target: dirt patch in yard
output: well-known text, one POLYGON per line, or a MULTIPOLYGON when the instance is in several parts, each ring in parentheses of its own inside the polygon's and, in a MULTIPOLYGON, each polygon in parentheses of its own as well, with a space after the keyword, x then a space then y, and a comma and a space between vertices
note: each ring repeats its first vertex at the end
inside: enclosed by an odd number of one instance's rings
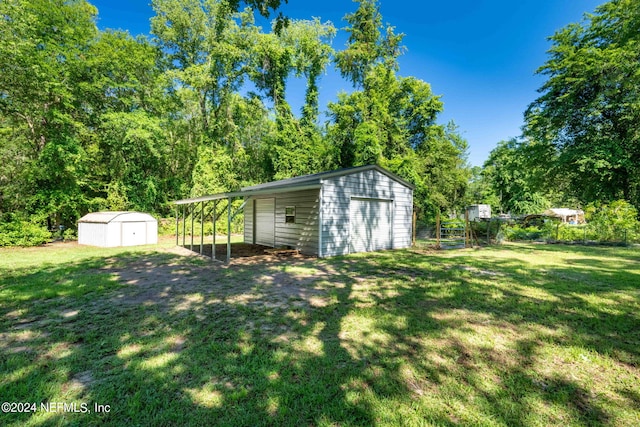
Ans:
MULTIPOLYGON (((297 254, 282 256, 263 253, 265 248, 257 245, 233 244, 232 258, 229 264, 212 260, 206 252, 202 255, 183 247, 165 249, 158 253, 141 256, 109 259, 100 271, 112 274, 124 286, 115 291, 110 301, 117 304, 156 306, 168 311, 188 311, 218 303, 249 306, 280 307, 307 305, 316 306, 323 304, 325 290, 315 284, 331 273, 317 270, 312 264, 313 258, 297 254)), ((226 258, 226 245, 221 245, 223 252, 226 258)))
MULTIPOLYGON (((276 254, 270 253, 273 249, 267 246, 243 243, 231 243, 231 259, 233 264, 251 264, 290 258, 308 258, 297 253, 292 252, 276 254)), ((172 251, 177 254, 185 256, 200 256, 211 259, 212 257, 212 245, 209 243, 202 246, 198 243, 193 246, 189 244, 175 247, 172 251)), ((227 243, 215 244, 215 258, 219 261, 226 262, 227 258, 227 243)))

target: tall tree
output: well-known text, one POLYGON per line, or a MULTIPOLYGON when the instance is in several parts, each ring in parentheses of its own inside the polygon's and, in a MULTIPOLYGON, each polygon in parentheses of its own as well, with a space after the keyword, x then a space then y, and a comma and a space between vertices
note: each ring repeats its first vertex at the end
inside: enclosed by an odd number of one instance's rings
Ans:
POLYGON ((242 86, 247 72, 246 67, 249 60, 257 29, 253 24, 253 15, 249 10, 236 15, 225 0, 153 0, 152 5, 157 14, 151 20, 151 28, 158 44, 168 55, 169 65, 167 76, 175 93, 186 96, 183 102, 188 103, 192 93, 199 108, 198 122, 201 135, 211 143, 223 144, 233 124, 228 122, 229 100, 242 86))
POLYGON ((19 188, 11 187, 20 197, 0 197, 2 201, 12 200, 18 205, 0 206, 0 210, 9 209, 26 210, 30 213, 69 223, 75 220, 77 212, 86 202, 83 192, 82 168, 87 155, 81 143, 86 129, 81 117, 85 114, 74 90, 80 82, 78 70, 82 68, 90 44, 98 34, 93 20, 97 10, 84 0, 7 0, 0 3, 0 105, 1 125, 6 126, 11 139, 2 140, 2 154, 19 152, 19 156, 0 159, 10 165, 9 169, 20 175, 17 180, 23 185, 19 188))
POLYGON ((318 79, 329 63, 333 49, 329 46, 336 29, 329 23, 322 24, 318 19, 311 21, 292 21, 283 31, 260 34, 255 49, 255 64, 252 71, 252 78, 257 88, 265 94, 268 101, 273 105, 276 123, 276 131, 270 142, 273 177, 277 179, 317 172, 327 167, 327 159, 330 153, 319 131, 317 122, 318 112, 318 79), (286 84, 291 76, 306 77, 307 87, 301 120, 293 114, 286 96, 286 84))
POLYGON ((343 77, 347 78, 357 87, 364 88, 367 75, 376 64, 384 63, 386 69, 397 70, 397 59, 405 49, 402 45, 403 34, 394 34, 394 28, 388 25, 384 27, 382 23, 382 17, 377 0, 355 0, 359 5, 356 11, 346 15, 345 19, 349 25, 345 29, 349 34, 347 48, 336 54, 336 63, 343 77))
POLYGON ((640 207, 640 102, 640 10, 640 2, 633 0, 613 0, 600 6, 580 23, 572 24, 555 33, 550 39, 553 43, 547 62, 537 71, 548 78, 539 91, 543 94, 530 105, 526 113, 526 134, 539 141, 549 143, 556 151, 557 161, 552 164, 557 179, 572 181, 567 190, 585 202, 598 199, 609 201, 623 197, 640 207))
POLYGON ((337 164, 343 167, 371 164, 381 164, 416 184, 416 203, 420 208, 423 216, 433 216, 436 207, 453 211, 462 202, 468 177, 466 170, 466 141, 459 136, 454 125, 447 127, 436 124, 437 115, 443 110, 443 105, 438 96, 433 95, 429 84, 413 77, 398 77, 398 58, 404 49, 401 43, 403 35, 394 33, 393 26, 383 26, 377 0, 358 0, 358 9, 345 17, 350 26, 346 29, 350 34, 346 49, 336 54, 336 64, 342 75, 352 83, 357 90, 350 93, 340 93, 337 102, 329 104, 330 124, 328 128, 328 136, 333 145, 337 164))
POLYGON ((525 139, 512 138, 506 141, 501 141, 490 153, 482 172, 484 180, 491 186, 494 194, 499 200, 499 204, 493 206, 504 212, 511 212, 515 214, 527 214, 540 213, 554 204, 570 203, 575 206, 575 201, 565 195, 568 187, 572 185, 567 179, 555 179, 548 166, 556 161, 554 150, 547 144, 525 139))
POLYGON ((336 149, 337 161, 342 167, 381 162, 391 153, 406 153, 408 146, 404 127, 401 123, 401 118, 394 114, 394 102, 407 93, 396 75, 397 67, 397 59, 404 49, 401 43, 403 35, 395 35, 391 26, 383 26, 377 0, 357 0, 358 6, 356 11, 346 15, 345 19, 349 25, 345 30, 350 34, 345 49, 336 53, 335 62, 342 76, 350 81, 357 90, 349 94, 343 93, 339 95, 338 102, 329 104, 330 115, 335 125, 330 128, 329 132, 336 149))

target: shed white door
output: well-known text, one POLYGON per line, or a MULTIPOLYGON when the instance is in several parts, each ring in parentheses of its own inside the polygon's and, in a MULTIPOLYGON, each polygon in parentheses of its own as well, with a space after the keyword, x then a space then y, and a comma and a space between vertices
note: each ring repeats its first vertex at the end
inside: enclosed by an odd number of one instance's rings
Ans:
POLYGON ((255 243, 258 244, 273 247, 275 244, 275 240, 274 236, 275 232, 275 199, 272 198, 255 199, 255 243))
POLYGON ((387 200, 367 199, 351 199, 350 204, 350 253, 373 251, 392 248, 391 232, 392 220, 392 201, 387 200))
POLYGON ((122 231, 121 238, 122 236, 121 245, 124 246, 133 246, 142 245, 146 244, 146 223, 142 222, 124 222, 120 224, 122 225, 121 233, 122 231))

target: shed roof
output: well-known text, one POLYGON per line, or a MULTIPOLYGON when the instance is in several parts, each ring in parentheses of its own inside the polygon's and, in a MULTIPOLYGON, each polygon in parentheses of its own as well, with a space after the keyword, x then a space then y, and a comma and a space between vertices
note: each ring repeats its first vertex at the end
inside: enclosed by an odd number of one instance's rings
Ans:
POLYGON ((79 219, 78 223, 100 223, 123 222, 153 222, 158 221, 150 215, 145 213, 129 211, 118 211, 114 212, 96 212, 88 214, 79 219))
POLYGON ((243 191, 265 189, 282 188, 293 187, 304 184, 321 184, 322 180, 326 179, 354 174, 364 172, 370 170, 375 170, 383 174, 409 188, 414 189, 414 185, 404 180, 398 176, 379 166, 375 165, 367 165, 365 166, 355 167, 307 175, 281 180, 271 182, 242 188, 243 191))
POLYGON ((221 193, 193 198, 174 201, 173 203, 179 205, 208 201, 265 194, 320 188, 323 179, 338 177, 371 170, 375 170, 385 175, 407 187, 413 190, 415 186, 383 168, 376 165, 367 165, 358 167, 348 168, 332 171, 290 178, 252 186, 244 187, 239 191, 235 192, 221 193))

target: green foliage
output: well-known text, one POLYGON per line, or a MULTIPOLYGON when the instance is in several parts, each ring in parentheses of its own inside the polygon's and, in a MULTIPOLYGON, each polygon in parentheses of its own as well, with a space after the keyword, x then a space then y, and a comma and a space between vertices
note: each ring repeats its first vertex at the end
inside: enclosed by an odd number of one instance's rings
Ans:
POLYGON ((578 242, 597 241, 599 240, 598 236, 593 227, 587 224, 581 225, 558 224, 551 230, 549 230, 549 239, 565 242, 578 242))
POLYGON ((347 43, 347 48, 336 54, 336 63, 343 77, 347 78, 357 87, 366 87, 365 81, 372 69, 379 65, 383 64, 385 69, 395 69, 397 65, 397 57, 405 50, 401 44, 404 34, 396 35, 393 31, 393 27, 389 26, 383 27, 378 0, 355 0, 359 5, 356 11, 346 15, 345 19, 349 25, 345 30, 350 34, 347 43))
POLYGON ((434 95, 429 84, 416 78, 399 76, 397 59, 403 51, 402 36, 383 23, 377 0, 358 0, 357 10, 347 16, 349 40, 345 49, 336 53, 331 45, 337 29, 328 21, 278 19, 266 31, 255 25, 254 12, 267 17, 282 1, 278 0, 153 0, 152 38, 134 37, 123 31, 99 31, 95 25, 97 10, 84 0, 9 0, 0 2, 0 132, 0 212, 19 212, 46 220, 49 225, 73 229, 79 216, 94 210, 139 210, 164 215, 172 213, 171 199, 235 190, 247 185, 356 165, 379 164, 416 184, 415 202, 427 217, 438 207, 453 212, 463 207, 467 172, 465 157, 467 146, 453 125, 443 126, 435 122, 443 107, 439 97, 434 95), (358 91, 339 95, 338 102, 330 105, 327 124, 320 123, 320 78, 332 60, 358 91), (287 82, 292 78, 305 79, 304 106, 295 113, 288 104, 287 82))
POLYGON ((193 172, 193 186, 191 192, 191 196, 195 197, 205 194, 213 194, 228 191, 235 191, 239 190, 241 184, 237 179, 237 175, 234 168, 234 162, 231 156, 223 149, 213 149, 210 147, 203 146, 199 148, 198 161, 193 172))
POLYGON ((596 200, 610 201, 623 198, 640 207, 640 137, 640 106, 637 101, 640 94, 640 3, 635 0, 612 0, 598 7, 594 14, 587 15, 582 22, 569 25, 550 37, 553 43, 547 62, 537 71, 548 78, 539 91, 543 94, 530 105, 526 113, 526 133, 536 140, 550 145, 555 153, 543 163, 556 179, 572 183, 563 190, 585 202, 596 200))
POLYGON ((452 213, 463 208, 465 192, 469 176, 466 160, 467 143, 458 133, 454 123, 444 126, 436 124, 437 115, 442 112, 443 106, 439 96, 434 95, 429 84, 413 77, 401 77, 397 75, 397 58, 404 50, 401 44, 403 35, 395 35, 391 26, 383 26, 378 4, 375 0, 357 1, 359 7, 354 13, 347 15, 349 37, 346 49, 336 54, 336 64, 343 76, 351 81, 358 90, 349 94, 341 93, 337 102, 329 104, 330 122, 327 135, 332 144, 337 165, 344 167, 372 164, 378 164, 389 169, 416 185, 414 197, 421 219, 433 219, 436 209, 441 209, 452 213))
POLYGON ((127 190, 125 186, 122 182, 116 181, 111 183, 107 187, 107 197, 105 203, 102 204, 101 209, 113 211, 125 211, 130 210, 131 203, 129 201, 127 194, 127 190))
POLYGON ((541 226, 531 226, 525 227, 518 223, 509 224, 502 229, 506 239, 514 241, 523 240, 538 240, 542 239, 554 241, 587 243, 591 242, 612 243, 631 243, 640 241, 640 224, 636 208, 625 200, 619 200, 607 204, 599 202, 592 203, 585 208, 585 216, 587 223, 580 225, 574 225, 548 220, 541 226))
POLYGON ((0 220, 0 247, 5 246, 36 246, 44 244, 50 241, 51 235, 47 228, 39 224, 34 220, 29 220, 17 215, 4 215, 0 220))
POLYGON ((500 212, 502 209, 499 192, 497 193, 490 180, 490 174, 484 171, 488 171, 489 169, 484 169, 478 166, 473 166, 470 171, 470 175, 469 184, 465 198, 465 205, 478 204, 489 204, 492 208, 492 212, 500 212))
POLYGON ((547 178, 548 169, 544 159, 552 162, 553 154, 546 146, 527 139, 520 140, 514 138, 507 141, 502 141, 491 151, 482 171, 482 177, 491 189, 487 195, 493 196, 492 201, 498 205, 492 205, 493 209, 497 211, 524 214, 541 213, 546 209, 552 207, 553 202, 559 202, 552 191, 559 185, 549 185, 547 178))
POLYGON ((95 160, 96 170, 102 170, 104 174, 102 179, 109 183, 107 198, 111 209, 124 207, 144 211, 152 211, 162 200, 163 180, 166 175, 165 162, 168 155, 165 151, 167 146, 165 139, 165 134, 158 119, 151 117, 143 111, 139 110, 131 113, 112 112, 103 115, 99 132, 101 136, 100 154, 95 160))
POLYGON ((65 229, 62 233, 62 237, 64 241, 72 241, 77 240, 77 232, 78 231, 73 228, 67 228, 69 229, 65 229))
POLYGON ((591 204, 585 208, 585 216, 589 226, 593 228, 599 240, 606 241, 622 241, 626 238, 629 241, 638 241, 640 238, 640 221, 638 221, 638 212, 636 208, 628 202, 624 200, 618 200, 607 204, 596 202, 591 204))
POLYGON ((524 227, 518 224, 515 224, 501 228, 505 239, 509 241, 532 241, 539 240, 544 238, 546 234, 544 229, 539 227, 533 226, 524 227))

